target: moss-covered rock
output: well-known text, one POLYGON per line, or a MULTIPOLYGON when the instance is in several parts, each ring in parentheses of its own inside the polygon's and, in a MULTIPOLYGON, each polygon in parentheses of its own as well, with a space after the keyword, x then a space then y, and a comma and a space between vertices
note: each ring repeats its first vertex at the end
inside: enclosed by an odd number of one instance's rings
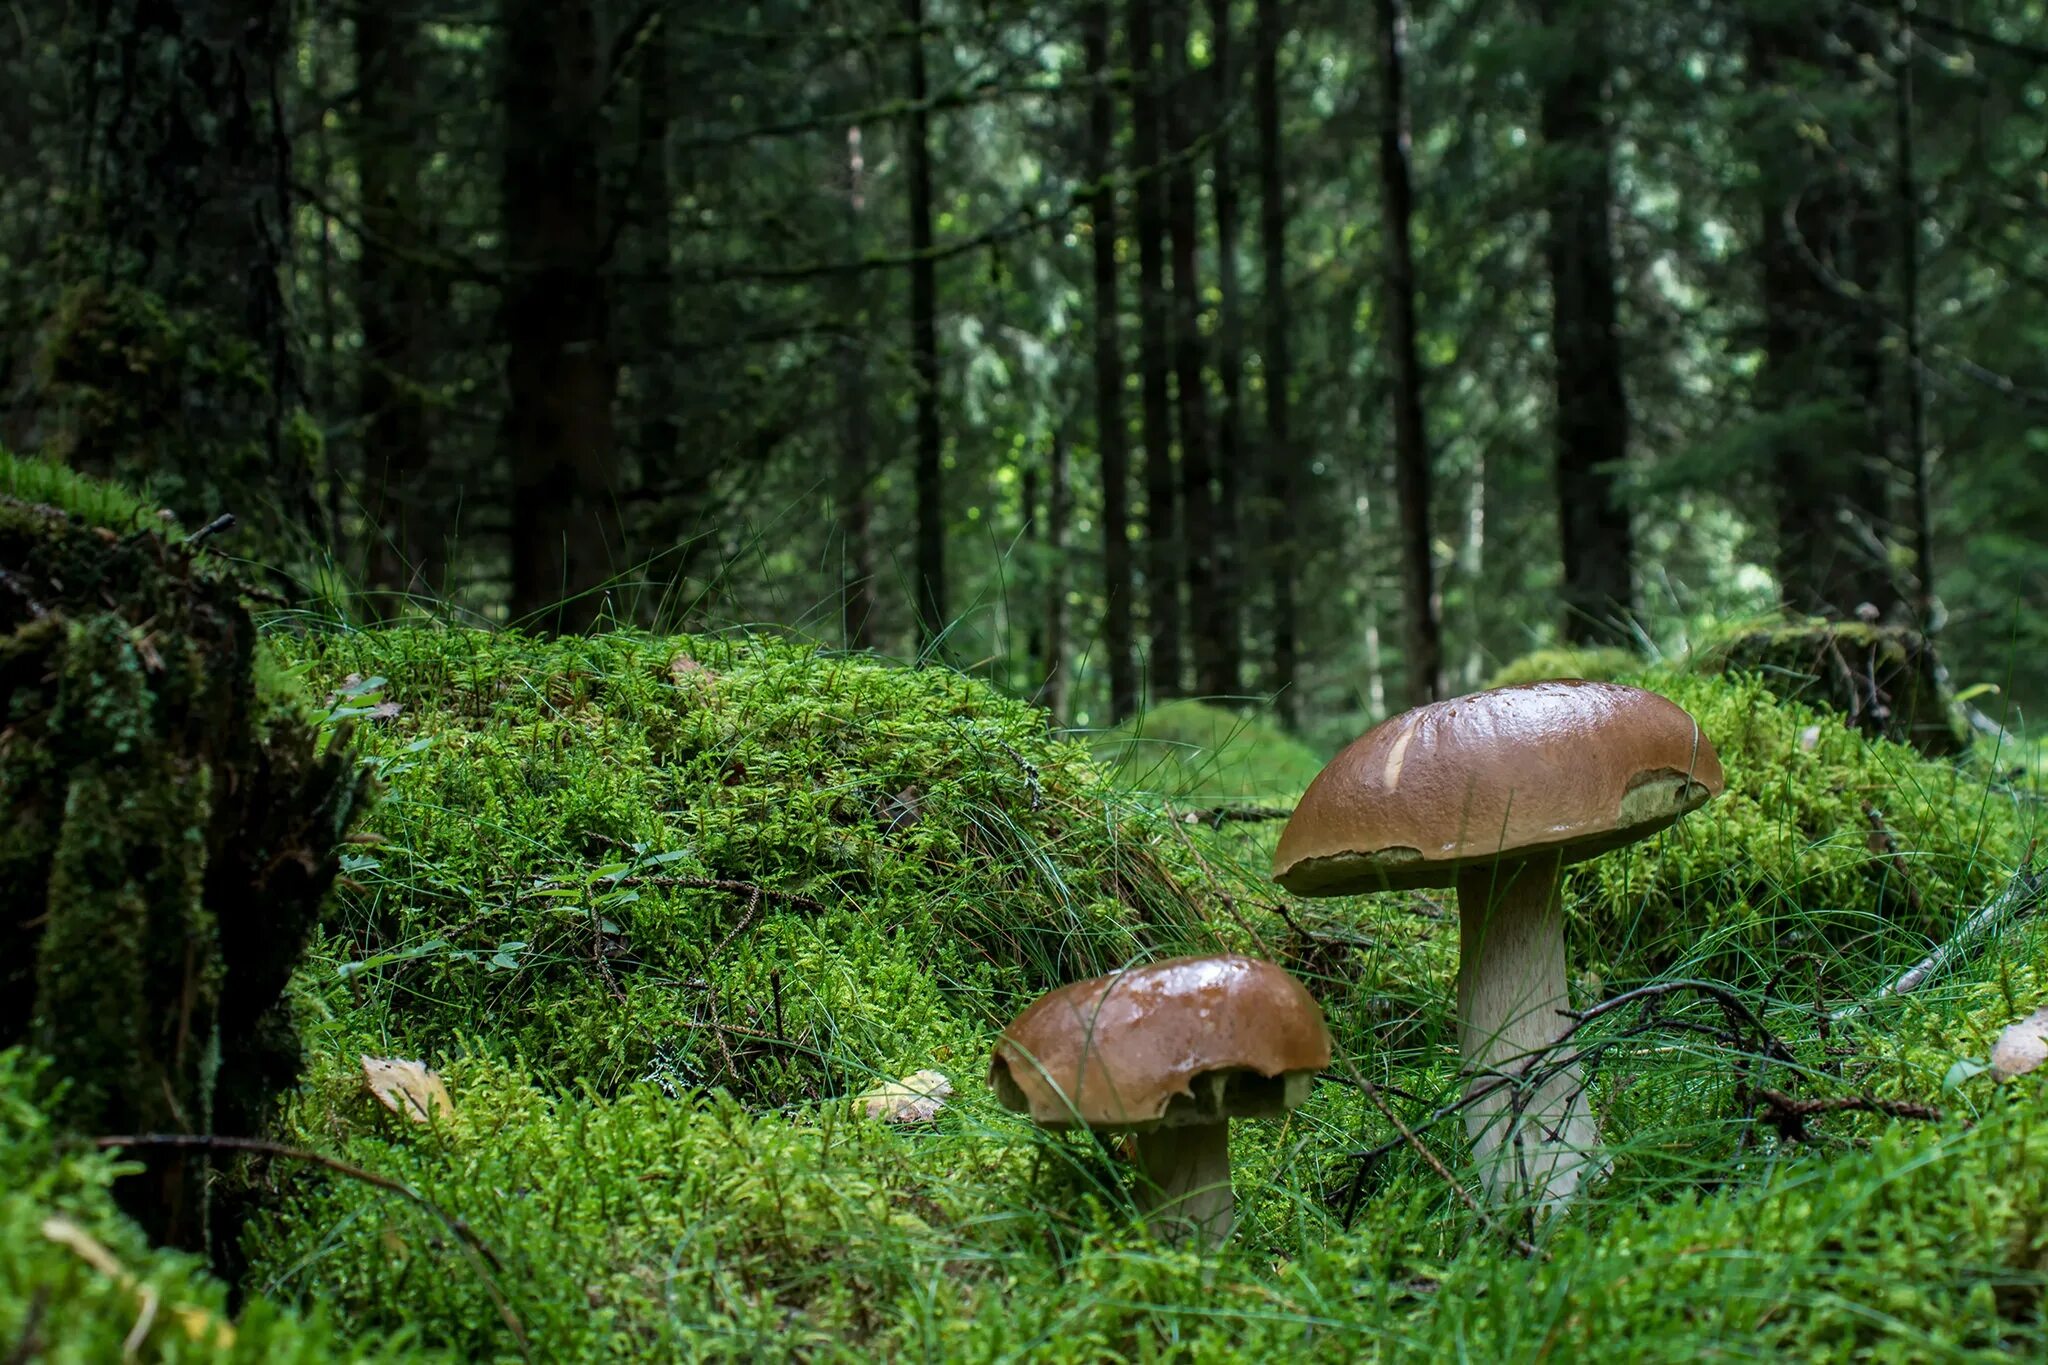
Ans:
MULTIPOLYGON (((57 1116, 84 1132, 251 1133, 298 1067, 298 1039, 283 995, 335 874, 340 842, 363 801, 367 775, 279 681, 232 575, 117 490, 0 453, 0 487, 64 500, 61 505, 0 492, 0 1045, 25 1041, 54 1059, 69 1083, 57 1116)), ((146 1174, 122 1186, 123 1197, 152 1234, 192 1249, 205 1244, 209 1204, 202 1162, 153 1155, 146 1174)))
POLYGON ((1941 681, 1934 652, 1923 637, 1906 627, 1811 618, 1795 618, 1739 631, 1703 650, 1699 665, 1706 671, 1748 672, 1761 678, 1775 694, 1834 712, 1862 734, 1908 744, 1931 756, 1953 755, 1966 749, 1970 737, 1941 681))

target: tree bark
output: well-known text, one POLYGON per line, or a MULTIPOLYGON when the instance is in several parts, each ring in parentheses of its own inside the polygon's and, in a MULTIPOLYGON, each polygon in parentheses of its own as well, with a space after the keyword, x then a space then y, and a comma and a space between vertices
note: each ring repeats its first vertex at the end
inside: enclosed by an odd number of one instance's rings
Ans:
POLYGON ((607 250, 605 187, 599 171, 605 78, 603 39, 594 1, 504 0, 506 138, 503 199, 508 279, 504 294, 509 404, 507 430, 512 481, 512 613, 542 629, 572 631, 590 626, 604 606, 599 589, 622 554, 617 506, 618 460, 613 412, 617 373, 609 342, 609 310, 604 278, 607 250))
POLYGON ((107 430, 107 447, 90 444, 67 452, 78 466, 102 474, 171 476, 215 496, 247 501, 231 509, 197 504, 178 509, 192 516, 232 510, 256 522, 266 501, 303 527, 316 530, 322 517, 299 442, 285 440, 285 414, 297 397, 298 376, 281 286, 291 236, 291 147, 279 94, 291 33, 283 9, 257 0, 230 0, 204 7, 147 0, 104 0, 90 8, 92 28, 81 54, 80 80, 88 125, 81 140, 81 178, 107 247, 103 282, 148 291, 214 348, 229 338, 253 348, 253 366, 214 349, 222 374, 197 365, 173 409, 153 412, 152 419, 177 429, 171 443, 193 459, 192 469, 128 469, 132 431, 107 430), (259 440, 264 459, 253 477, 221 471, 222 463, 245 468, 250 440, 259 440))
POLYGON ((1171 451, 1168 319, 1169 303, 1165 285, 1167 231, 1160 132, 1158 71, 1155 65, 1152 0, 1131 0, 1128 13, 1129 57, 1134 83, 1132 112, 1136 230, 1140 264, 1140 355, 1146 498, 1145 576, 1150 642, 1150 696, 1154 702, 1179 694, 1183 648, 1176 474, 1171 451))
MULTIPOLYGON (((872 550, 872 427, 864 334, 866 321, 864 277, 851 275, 844 297, 847 306, 846 331, 836 344, 840 447, 836 504, 841 542, 840 580, 843 645, 851 650, 874 647, 876 604, 872 550)), ((849 253, 861 250, 865 201, 865 165, 861 129, 857 125, 847 128, 844 165, 849 253)))
POLYGON ((1896 17, 1895 108, 1895 194, 1899 224, 1900 308, 1906 355, 1905 394, 1907 406, 1904 460, 1909 482, 1914 544, 1914 625, 1930 638, 1941 623, 1935 576, 1931 458, 1926 431, 1926 403, 1920 306, 1920 200, 1915 163, 1915 37, 1908 0, 1898 0, 1896 17))
POLYGON ((1264 338, 1261 366, 1265 402, 1264 503, 1263 551, 1269 584, 1272 628, 1270 683, 1278 722, 1291 730, 1298 724, 1298 622, 1296 586, 1299 485, 1298 458, 1290 432, 1289 387, 1291 383, 1285 241, 1287 219, 1277 56, 1283 36, 1281 0, 1257 0, 1255 90, 1261 208, 1264 338))
POLYGON ((1213 86, 1212 110, 1217 129, 1212 168, 1212 190, 1216 228, 1218 311, 1214 361, 1222 400, 1216 414, 1217 499, 1213 517, 1214 544, 1212 581, 1216 602, 1213 614, 1222 651, 1219 668, 1236 686, 1243 671, 1242 601, 1244 592, 1242 535, 1245 463, 1242 423, 1244 324, 1238 255, 1241 241, 1241 212, 1236 181, 1237 141, 1228 132, 1241 85, 1234 47, 1232 0, 1209 0, 1213 86))
POLYGON ((1403 593, 1404 657, 1410 706, 1442 696, 1443 676, 1439 601, 1435 587, 1430 528, 1431 460, 1424 421, 1411 238, 1412 197, 1408 161, 1410 140, 1404 86, 1405 15, 1400 0, 1375 0, 1381 72, 1380 158, 1385 224, 1385 271, 1389 325, 1385 336, 1392 358, 1395 480, 1403 593))
POLYGON ((1602 110, 1608 63, 1601 29, 1607 19, 1581 0, 1540 0, 1537 11, 1556 43, 1542 89, 1540 126, 1550 168, 1548 223, 1545 244, 1552 286, 1552 349, 1555 371, 1555 465, 1563 571, 1563 639, 1572 644, 1626 644, 1635 607, 1631 518, 1619 495, 1617 467, 1627 456, 1630 422, 1624 383, 1610 218, 1612 203, 1610 136, 1602 110))
POLYGON ((1109 81, 1110 12, 1108 0, 1092 0, 1083 11, 1085 59, 1091 84, 1087 173, 1093 187, 1089 203, 1094 291, 1094 400, 1096 437, 1103 491, 1102 522, 1104 553, 1105 630, 1110 688, 1109 718, 1112 725, 1135 713, 1139 701, 1133 625, 1133 560, 1129 532, 1129 459, 1122 403, 1124 368, 1121 346, 1116 239, 1115 190, 1110 178, 1115 136, 1115 97, 1109 81))
POLYGON ((1183 522, 1184 571, 1187 588, 1196 691, 1210 697, 1228 697, 1238 690, 1229 666, 1228 628, 1215 593, 1216 506, 1197 261, 1199 248, 1190 106, 1195 95, 1187 60, 1191 0, 1160 0, 1161 78, 1166 151, 1173 164, 1167 176, 1167 214, 1171 255, 1172 325, 1183 522))
POLYGON ((434 484, 432 419, 425 398, 434 316, 431 285, 418 264, 425 220, 420 195, 418 33, 411 20, 384 6, 366 5, 354 10, 357 97, 356 156, 362 203, 363 238, 357 275, 357 304, 362 336, 359 403, 363 424, 362 502, 370 521, 367 581, 381 593, 371 596, 371 608, 384 615, 397 604, 386 595, 442 592, 446 560, 443 497, 434 484))
POLYGON ((1042 630, 1042 651, 1038 663, 1042 683, 1039 698, 1057 723, 1068 714, 1069 678, 1066 660, 1066 599, 1068 588, 1065 560, 1068 511, 1071 500, 1069 486, 1069 435, 1064 422, 1053 431, 1047 461, 1044 533, 1045 561, 1047 565, 1042 630))
POLYGON ((675 203, 673 136, 677 47, 670 16, 656 16, 643 40, 638 77, 638 148, 641 159, 633 190, 637 200, 642 278, 629 294, 637 315, 633 332, 637 344, 638 448, 638 486, 649 487, 677 480, 681 448, 680 401, 676 382, 677 300, 672 222, 675 203))
POLYGON ((928 91, 923 39, 924 0, 905 0, 905 14, 910 34, 909 96, 913 109, 909 124, 909 204, 913 261, 911 267, 911 350, 916 386, 916 596, 920 654, 934 650, 942 639, 948 619, 945 568, 946 531, 939 408, 939 363, 936 335, 936 264, 932 254, 934 240, 928 91))

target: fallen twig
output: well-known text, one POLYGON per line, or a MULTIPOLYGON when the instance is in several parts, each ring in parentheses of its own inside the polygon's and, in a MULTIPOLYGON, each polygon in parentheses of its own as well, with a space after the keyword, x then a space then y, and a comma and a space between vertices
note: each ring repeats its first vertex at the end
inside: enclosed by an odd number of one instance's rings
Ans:
POLYGON ((1980 941, 2010 921, 2032 910, 2048 889, 2048 879, 2033 869, 2033 850, 2031 846, 2021 868, 1997 897, 1971 915, 1952 936, 1870 998, 1838 1008, 1829 1017, 1834 1024, 1850 1020, 1890 998, 1911 993, 1948 966, 1975 949, 1980 941))
POLYGON ((50 1292, 47 1286, 38 1286, 30 1301, 17 1342, 4 1359, 4 1365, 26 1365, 40 1356, 45 1344, 39 1333, 47 1310, 50 1292))
POLYGON ((1867 1112, 1891 1118, 1933 1122, 1940 1122, 1944 1113, 1939 1107, 1914 1101, 1886 1100, 1868 1096, 1841 1096, 1800 1100, 1769 1088, 1758 1088, 1755 1095, 1768 1111, 1760 1116, 1777 1128, 1785 1140, 1811 1141, 1804 1122, 1809 1117, 1820 1114, 1844 1112, 1867 1112))
POLYGON ((494 1252, 460 1217, 450 1213, 407 1183, 318 1152, 255 1138, 199 1134, 135 1134, 102 1136, 90 1140, 99 1149, 149 1147, 209 1151, 241 1151, 318 1165, 343 1176, 397 1194, 433 1214, 455 1237, 473 1263, 502 1320, 517 1341, 522 1357, 531 1360, 531 1349, 522 1324, 490 1271, 504 1268, 494 1252))

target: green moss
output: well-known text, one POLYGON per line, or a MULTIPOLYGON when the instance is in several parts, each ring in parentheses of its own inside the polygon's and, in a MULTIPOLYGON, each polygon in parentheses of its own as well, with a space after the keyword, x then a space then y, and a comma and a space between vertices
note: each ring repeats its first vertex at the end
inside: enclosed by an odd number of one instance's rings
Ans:
POLYGON ((227 1285, 212 1278, 194 1255, 151 1249, 139 1228, 118 1211, 109 1191, 123 1165, 109 1154, 63 1145, 46 1108, 45 1068, 17 1050, 0 1051, 0 1337, 13 1359, 47 1361, 55 1365, 90 1365, 123 1359, 123 1340, 140 1328, 140 1359, 221 1362, 305 1362, 422 1359, 404 1328, 343 1342, 330 1315, 317 1309, 303 1318, 259 1296, 230 1314, 227 1285), (75 1243, 79 1233, 113 1257, 117 1273, 89 1261, 75 1243), (152 1297, 157 1306, 153 1320, 146 1320, 145 1306, 152 1297))
POLYGON ((1187 804, 1218 804, 1230 802, 1293 801, 1324 766, 1316 753, 1266 720, 1195 700, 1179 700, 1162 704, 1090 740, 1090 749, 1121 785, 1187 804))
POLYGON ((1489 689, 1557 678, 1577 678, 1598 681, 1612 681, 1643 666, 1640 658, 1631 652, 1620 648, 1578 648, 1554 647, 1534 650, 1506 664, 1485 683, 1489 689))
POLYGON ((544 644, 511 634, 391 630, 303 641, 298 664, 320 688, 356 682, 353 706, 398 708, 368 722, 368 741, 391 791, 369 827, 389 843, 356 851, 322 974, 310 983, 336 1015, 373 1010, 384 1047, 439 1050, 486 1018, 494 1025, 480 1045, 524 1060, 552 1082, 612 1092, 644 1075, 678 1086, 717 1084, 769 1104, 828 1092, 860 1078, 836 1073, 823 1059, 889 1073, 926 1064, 940 1049, 968 1050, 1027 993, 1200 937, 1183 841, 1163 820, 1122 812, 1081 746, 1053 740, 1043 714, 946 670, 907 670, 775 642, 609 636, 544 644))

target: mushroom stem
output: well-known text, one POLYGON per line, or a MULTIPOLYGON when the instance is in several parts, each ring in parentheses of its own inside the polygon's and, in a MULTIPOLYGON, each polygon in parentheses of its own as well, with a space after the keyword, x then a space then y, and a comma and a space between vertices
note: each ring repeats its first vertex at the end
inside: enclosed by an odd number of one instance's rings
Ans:
POLYGON ((1162 1240, 1177 1244, 1192 1238, 1202 1249, 1215 1248, 1228 1240, 1234 1221, 1234 1193, 1231 1185, 1227 1119, 1211 1123, 1157 1128, 1132 1135, 1138 1174, 1136 1200, 1149 1228, 1162 1240))
MULTIPOLYGON (((1506 1075, 1519 1078, 1530 1055, 1558 1041, 1570 1022, 1557 1012, 1568 1005, 1559 857, 1555 855, 1467 867, 1459 875, 1461 946, 1458 998, 1461 1051, 1469 1076, 1467 1094, 1506 1075)), ((1499 1085, 1467 1106, 1466 1124, 1486 1193, 1496 1204, 1534 1200, 1543 1216, 1558 1212, 1572 1199, 1598 1155, 1599 1137, 1577 1064, 1552 1071, 1553 1056, 1536 1059, 1535 1070, 1550 1073, 1539 1085, 1499 1085)))

